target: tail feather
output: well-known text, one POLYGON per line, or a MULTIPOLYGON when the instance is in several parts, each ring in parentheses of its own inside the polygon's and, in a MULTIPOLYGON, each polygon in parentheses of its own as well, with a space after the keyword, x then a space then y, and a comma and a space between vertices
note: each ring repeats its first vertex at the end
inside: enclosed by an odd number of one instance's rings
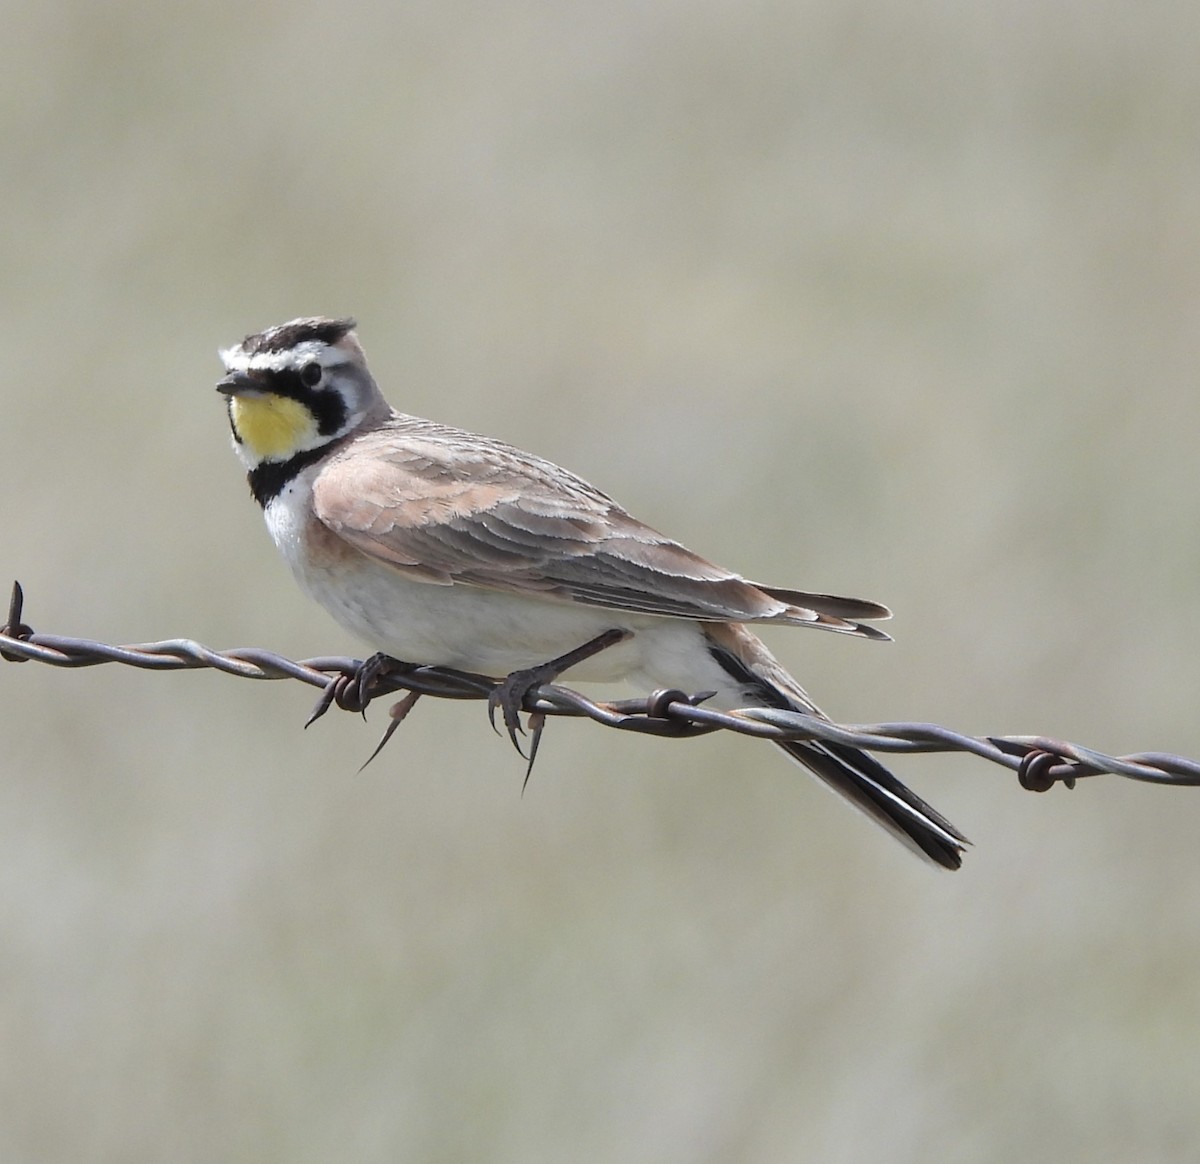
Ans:
POLYGON ((909 789, 881 764, 867 753, 843 745, 814 741, 795 741, 778 744, 781 749, 816 775, 849 802, 919 855, 942 867, 953 870, 960 867, 967 840, 949 821, 909 789))
POLYGON ((892 612, 884 605, 871 601, 826 594, 821 594, 755 584, 761 590, 776 599, 796 606, 808 608, 833 617, 849 620, 885 620, 892 618, 892 612))
MULTIPOLYGON (((816 740, 778 742, 779 747, 917 854, 942 867, 955 870, 961 866, 962 855, 970 841, 944 817, 913 792, 871 755, 848 745, 816 740)), ((822 717, 820 710, 759 639, 740 624, 705 625, 704 632, 711 656, 737 685, 741 698, 763 705, 822 717)))

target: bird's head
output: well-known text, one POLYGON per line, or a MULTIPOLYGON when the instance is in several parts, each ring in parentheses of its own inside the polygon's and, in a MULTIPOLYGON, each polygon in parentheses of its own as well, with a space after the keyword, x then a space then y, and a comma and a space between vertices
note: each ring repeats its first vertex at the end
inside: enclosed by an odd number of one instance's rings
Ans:
POLYGON ((332 444, 370 419, 387 414, 389 410, 367 368, 365 357, 354 330, 354 320, 314 317, 297 319, 246 337, 237 345, 220 352, 227 373, 216 389, 227 397, 228 415, 237 453, 251 471, 266 462, 282 463, 332 444))

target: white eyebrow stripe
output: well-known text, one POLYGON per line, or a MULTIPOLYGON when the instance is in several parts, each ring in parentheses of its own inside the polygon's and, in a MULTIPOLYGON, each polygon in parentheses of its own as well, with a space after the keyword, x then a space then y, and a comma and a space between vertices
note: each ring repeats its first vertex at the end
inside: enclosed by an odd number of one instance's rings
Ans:
POLYGON ((334 351, 322 341, 312 340, 281 351, 256 353, 248 356, 240 345, 220 351, 220 356, 227 371, 260 371, 275 372, 297 368, 302 364, 314 360, 326 366, 342 362, 345 356, 334 351))

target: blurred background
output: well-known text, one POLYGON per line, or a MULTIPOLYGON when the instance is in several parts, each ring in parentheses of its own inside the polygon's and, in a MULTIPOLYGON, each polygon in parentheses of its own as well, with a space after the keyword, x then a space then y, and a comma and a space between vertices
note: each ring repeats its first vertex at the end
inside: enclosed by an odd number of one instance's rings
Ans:
MULTIPOLYGON (((1195 486, 1200 324, 1200 8, 1180 2, 645 2, 173 5, 4 3, 0 113, 3 579, 22 579, 34 628, 128 643, 187 635, 219 648, 257 644, 297 656, 362 652, 291 584, 229 449, 216 348, 301 313, 355 314, 372 364, 396 406, 517 442, 574 469, 698 551, 764 581, 876 598, 896 609, 889 647, 785 630, 768 641, 837 719, 929 719, 973 733, 1049 733, 1112 751, 1200 752, 1200 493, 1195 486)), ((387 718, 332 715, 304 733, 311 691, 202 673, 0 667, 0 1160, 836 1161, 1193 1160, 1200 1127, 1200 794, 1100 779, 1038 797, 971 757, 904 758, 895 767, 977 843, 956 876, 927 869, 761 744, 740 738, 668 743, 552 723, 525 796, 522 764, 476 706, 425 701, 379 759, 357 776, 387 718)))

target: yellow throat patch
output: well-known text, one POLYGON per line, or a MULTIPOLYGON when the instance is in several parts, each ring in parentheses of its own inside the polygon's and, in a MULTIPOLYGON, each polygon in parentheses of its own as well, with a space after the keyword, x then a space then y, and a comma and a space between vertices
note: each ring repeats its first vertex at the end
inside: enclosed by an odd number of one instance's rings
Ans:
POLYGON ((235 396, 231 398, 230 409, 233 426, 244 444, 257 458, 276 460, 285 459, 305 447, 310 447, 317 435, 317 427, 311 411, 297 400, 272 394, 247 396, 235 396))

